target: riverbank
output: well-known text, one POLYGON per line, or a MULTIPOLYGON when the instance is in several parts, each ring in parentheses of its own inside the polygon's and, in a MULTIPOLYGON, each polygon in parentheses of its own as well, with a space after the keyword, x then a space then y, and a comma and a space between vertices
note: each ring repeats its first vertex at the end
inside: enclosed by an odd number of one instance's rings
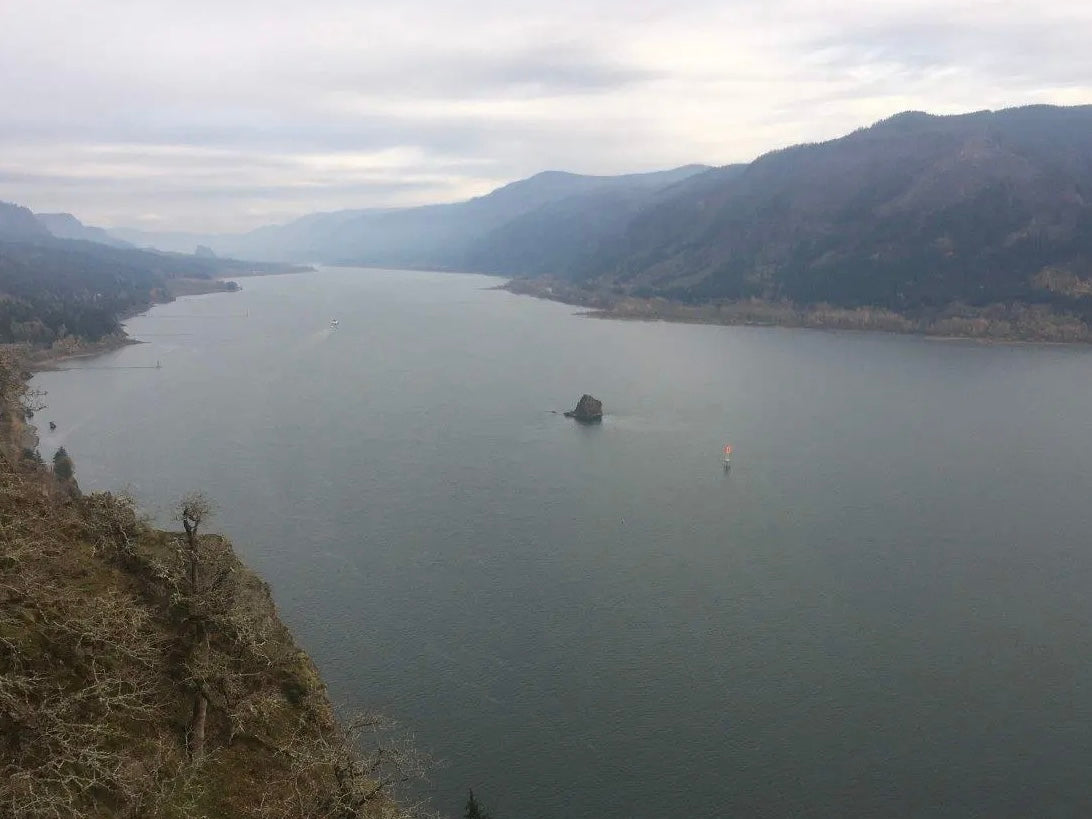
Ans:
POLYGON ((7 349, 15 352, 20 355, 30 371, 34 372, 61 369, 64 362, 78 359, 95 357, 124 347, 144 343, 123 333, 105 337, 95 342, 86 342, 68 338, 49 348, 40 349, 28 348, 21 345, 8 345, 7 349))
MULTIPOLYGON (((47 348, 26 343, 0 345, 0 349, 16 354, 31 372, 60 369, 62 364, 67 361, 98 356, 131 345, 144 343, 128 336, 124 329, 94 341, 89 341, 68 336, 55 342, 47 348)), ((142 314, 158 304, 167 304, 181 297, 219 293, 237 293, 242 289, 236 281, 223 279, 176 278, 168 280, 168 288, 155 301, 119 318, 123 321, 142 314)), ((249 274, 254 275, 286 275, 290 273, 311 272, 313 268, 295 270, 249 274)))
MULTIPOLYGON (((172 298, 184 296, 223 292, 236 292, 241 288, 235 280, 216 278, 174 278, 167 280, 168 292, 172 298)), ((272 275, 284 275, 282 274, 268 274, 272 275)))
POLYGON ((510 292, 590 308, 583 314, 593 318, 725 325, 772 326, 834 330, 851 330, 920 335, 933 338, 1004 342, 1071 343, 1092 343, 1092 327, 1074 315, 1053 311, 1045 305, 997 304, 982 307, 951 305, 927 315, 913 317, 876 307, 844 308, 828 304, 804 305, 755 299, 718 301, 700 304, 689 304, 656 297, 646 298, 594 289, 587 289, 566 282, 544 279, 514 279, 499 287, 510 292))

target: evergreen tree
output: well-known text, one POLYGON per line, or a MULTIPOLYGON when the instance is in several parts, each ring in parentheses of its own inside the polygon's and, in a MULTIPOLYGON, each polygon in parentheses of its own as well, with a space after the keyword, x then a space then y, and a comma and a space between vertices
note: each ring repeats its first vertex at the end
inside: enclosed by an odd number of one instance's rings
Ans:
POLYGON ((58 449, 53 458, 53 471, 56 478, 63 483, 72 480, 74 473, 74 466, 72 460, 63 446, 58 449))
POLYGON ((491 815, 479 805, 473 793, 472 789, 470 789, 464 815, 465 819, 492 819, 491 815))
POLYGON ((465 819, 481 819, 481 815, 480 808, 474 796, 472 789, 470 789, 464 815, 465 819))

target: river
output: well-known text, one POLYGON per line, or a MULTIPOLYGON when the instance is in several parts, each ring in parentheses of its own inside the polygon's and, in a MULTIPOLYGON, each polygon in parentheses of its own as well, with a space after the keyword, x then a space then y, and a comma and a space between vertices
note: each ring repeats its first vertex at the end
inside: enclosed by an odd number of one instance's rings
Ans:
POLYGON ((330 268, 314 274, 246 279, 241 292, 184 298, 129 321, 128 331, 146 342, 35 377, 49 407, 38 415, 44 456, 65 445, 84 489, 126 488, 161 518, 183 492, 202 487, 218 504, 217 524, 273 589, 281 614, 319 666, 338 702, 375 707, 399 719, 439 761, 427 789, 444 815, 459 815, 469 786, 499 819, 642 819, 646 817, 1080 815, 1092 810, 1092 347, 994 345, 872 334, 604 321, 574 315, 574 308, 494 290, 498 280, 479 276, 330 268), (603 424, 585 427, 550 411, 569 409, 585 391, 604 400, 603 424), (734 445, 732 470, 722 469, 722 448, 734 445))

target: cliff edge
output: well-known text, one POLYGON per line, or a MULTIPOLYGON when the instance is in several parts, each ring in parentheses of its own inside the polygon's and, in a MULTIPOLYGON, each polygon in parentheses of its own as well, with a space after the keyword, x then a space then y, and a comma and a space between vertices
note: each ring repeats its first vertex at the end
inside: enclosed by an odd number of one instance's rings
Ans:
POLYGON ((108 492, 80 496, 67 491, 33 451, 23 447, 27 393, 23 371, 0 352, 0 664, 0 813, 16 817, 410 817, 414 811, 397 804, 391 789, 411 774, 419 759, 410 749, 383 739, 383 752, 364 750, 386 726, 373 714, 338 720, 316 668, 278 618, 268 586, 240 562, 226 539, 203 532, 204 519, 183 518, 184 532, 160 531, 141 518, 131 501, 108 492))

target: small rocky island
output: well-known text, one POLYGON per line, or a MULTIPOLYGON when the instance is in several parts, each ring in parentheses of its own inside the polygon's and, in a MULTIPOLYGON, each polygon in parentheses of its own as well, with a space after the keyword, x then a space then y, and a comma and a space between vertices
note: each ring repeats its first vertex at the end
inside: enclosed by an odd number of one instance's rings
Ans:
POLYGON ((584 394, 579 400, 576 406, 573 410, 565 412, 564 415, 582 422, 587 423, 598 422, 602 420, 603 415, 602 402, 588 394, 584 394))

